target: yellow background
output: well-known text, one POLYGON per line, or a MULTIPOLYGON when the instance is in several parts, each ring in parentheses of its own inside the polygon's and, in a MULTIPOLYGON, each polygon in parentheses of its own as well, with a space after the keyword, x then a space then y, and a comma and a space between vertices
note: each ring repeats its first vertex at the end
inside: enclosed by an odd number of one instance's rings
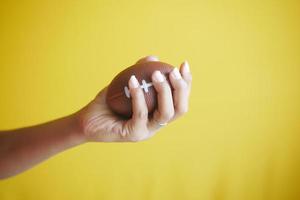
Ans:
POLYGON ((40 123, 72 113, 84 106, 121 70, 135 62, 138 58, 150 54, 158 55, 161 60, 177 65, 185 59, 189 60, 193 73, 193 88, 189 113, 183 118, 163 129, 151 140, 135 144, 93 143, 83 145, 60 154, 22 174, 0 182, 0 200, 29 199, 68 199, 76 200, 88 199, 131 200, 152 199, 173 200, 177 199, 240 200, 280 199, 285 200, 300 199, 300 14, 300 2, 283 0, 255 1, 199 1, 154 0, 126 1, 61 0, 31 1, 1 1, 0 13, 0 129, 9 129, 40 123))

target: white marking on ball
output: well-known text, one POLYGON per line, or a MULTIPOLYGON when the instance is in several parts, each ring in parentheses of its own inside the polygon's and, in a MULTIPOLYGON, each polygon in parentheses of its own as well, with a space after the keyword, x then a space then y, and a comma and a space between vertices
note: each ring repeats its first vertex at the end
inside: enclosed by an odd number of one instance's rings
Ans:
POLYGON ((127 86, 125 86, 124 89, 125 94, 127 98, 130 98, 130 92, 127 86))
MULTIPOLYGON (((141 89, 143 89, 145 93, 148 93, 149 92, 149 88, 153 86, 153 83, 151 82, 148 83, 144 80, 142 80, 142 85, 140 85, 141 89)), ((130 92, 128 87, 126 85, 124 88, 124 92, 127 98, 130 98, 130 92)))

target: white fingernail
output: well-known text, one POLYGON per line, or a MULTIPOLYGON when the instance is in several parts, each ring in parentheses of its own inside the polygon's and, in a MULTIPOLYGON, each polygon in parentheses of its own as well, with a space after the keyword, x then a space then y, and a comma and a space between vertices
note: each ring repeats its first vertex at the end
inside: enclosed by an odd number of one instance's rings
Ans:
POLYGON ((183 70, 182 68, 183 72, 184 73, 189 73, 190 71, 189 63, 186 61, 184 61, 183 66, 183 70))
POLYGON ((176 79, 181 79, 182 78, 180 73, 178 69, 176 68, 174 68, 172 72, 172 76, 176 79))
POLYGON ((165 78, 160 71, 155 71, 153 75, 153 78, 155 82, 162 82, 166 79, 165 78))
POLYGON ((136 75, 132 75, 130 78, 129 83, 129 87, 132 88, 138 88, 139 87, 139 83, 135 76, 136 75))

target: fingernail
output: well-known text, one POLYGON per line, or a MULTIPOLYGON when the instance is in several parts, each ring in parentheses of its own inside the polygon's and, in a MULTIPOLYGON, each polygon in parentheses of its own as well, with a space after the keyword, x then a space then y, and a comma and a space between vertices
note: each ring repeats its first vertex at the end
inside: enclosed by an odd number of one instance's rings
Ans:
POLYGON ((182 68, 183 72, 184 73, 189 73, 190 71, 189 63, 186 61, 184 61, 183 66, 183 70, 182 68))
POLYGON ((153 78, 155 82, 162 82, 166 79, 165 78, 160 71, 155 71, 153 75, 153 78))
POLYGON ((135 76, 136 75, 132 75, 130 78, 129 83, 129 87, 132 88, 138 88, 139 87, 139 83, 135 76))
POLYGON ((175 67, 171 73, 172 75, 175 79, 181 79, 182 78, 180 73, 178 69, 176 68, 175 67))

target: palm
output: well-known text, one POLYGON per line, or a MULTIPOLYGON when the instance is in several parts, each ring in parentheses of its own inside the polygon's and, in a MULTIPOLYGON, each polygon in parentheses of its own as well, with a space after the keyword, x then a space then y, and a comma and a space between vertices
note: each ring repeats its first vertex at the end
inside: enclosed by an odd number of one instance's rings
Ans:
POLYGON ((82 122, 83 120, 84 128, 85 132, 90 140, 97 141, 120 141, 130 134, 133 135, 137 135, 141 133, 149 132, 146 127, 136 127, 132 126, 132 120, 125 120, 119 117, 109 109, 105 101, 106 91, 108 89, 104 88, 97 96, 88 106, 83 109, 83 113, 84 111, 82 122))

